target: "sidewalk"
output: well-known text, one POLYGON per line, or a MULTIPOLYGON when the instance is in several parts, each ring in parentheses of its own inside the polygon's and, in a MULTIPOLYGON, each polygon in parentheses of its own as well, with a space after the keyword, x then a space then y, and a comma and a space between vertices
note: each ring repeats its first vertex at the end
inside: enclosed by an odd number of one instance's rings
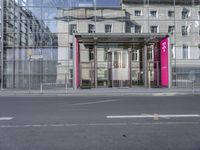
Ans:
POLYGON ((24 90, 18 90, 8 89, 4 89, 0 91, 0 96, 135 96, 166 96, 185 95, 200 95, 200 88, 192 90, 193 89, 186 89, 174 88, 170 89, 166 88, 148 88, 138 87, 134 87, 132 88, 107 88, 87 89, 76 89, 78 90, 68 89, 67 91, 64 89, 60 89, 42 90, 44 91, 36 90, 30 90, 32 91, 24 90))

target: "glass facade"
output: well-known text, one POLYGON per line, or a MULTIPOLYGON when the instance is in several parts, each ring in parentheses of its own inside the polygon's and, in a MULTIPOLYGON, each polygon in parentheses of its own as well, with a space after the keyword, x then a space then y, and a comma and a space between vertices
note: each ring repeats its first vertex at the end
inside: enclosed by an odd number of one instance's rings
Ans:
MULTIPOLYGON (((169 35, 171 56, 170 57, 172 69, 172 83, 173 87, 191 87, 191 74, 193 74, 195 79, 195 85, 200 87, 200 68, 199 51, 200 37, 199 33, 200 25, 200 19, 199 15, 200 9, 200 0, 121 0, 112 0, 108 2, 107 0, 47 0, 2 0, 0 4, 0 30, 1 70, 1 86, 4 88, 38 90, 64 90, 74 87, 76 68, 74 59, 77 59, 75 54, 76 44, 76 35, 85 34, 89 34, 95 37, 96 34, 105 34, 104 40, 96 44, 96 49, 89 38, 79 44, 79 72, 79 86, 90 85, 90 87, 114 87, 134 85, 144 85, 144 75, 142 70, 146 67, 155 71, 147 73, 148 81, 154 81, 159 85, 160 79, 159 60, 155 60, 154 57, 158 41, 150 44, 147 49, 147 58, 148 65, 144 66, 143 48, 145 41, 140 42, 140 36, 147 41, 149 40, 142 37, 144 35, 158 34, 169 35), (135 44, 126 45, 124 39, 119 37, 111 39, 105 37, 106 35, 113 34, 128 34, 137 35, 137 40, 131 42, 135 44), (118 76, 113 76, 110 72, 116 71, 118 75, 120 70, 125 74, 120 78, 124 80, 114 80, 118 76)), ((134 40, 128 37, 126 40, 134 40)))

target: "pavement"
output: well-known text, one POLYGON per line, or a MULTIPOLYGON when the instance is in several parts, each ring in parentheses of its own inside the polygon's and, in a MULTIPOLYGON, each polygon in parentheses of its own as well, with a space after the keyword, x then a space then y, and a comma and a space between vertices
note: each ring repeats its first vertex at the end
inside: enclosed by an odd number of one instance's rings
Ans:
POLYGON ((72 96, 68 97, 64 96, 39 97, 12 97, 8 96, 0 97, 0 150, 200 150, 200 101, 199 96, 185 95, 177 95, 175 96, 101 96, 95 97, 89 96, 72 96))
POLYGON ((71 89, 64 90, 66 89, 55 89, 41 90, 43 91, 37 90, 24 90, 8 89, 4 89, 0 91, 0 96, 26 96, 50 96, 54 95, 59 96, 116 96, 114 95, 121 96, 127 95, 138 96, 161 96, 159 95, 165 96, 184 95, 200 95, 200 88, 193 89, 185 88, 170 88, 172 89, 166 88, 147 88, 139 87, 136 87, 132 88, 107 88, 79 89, 75 90, 71 89))

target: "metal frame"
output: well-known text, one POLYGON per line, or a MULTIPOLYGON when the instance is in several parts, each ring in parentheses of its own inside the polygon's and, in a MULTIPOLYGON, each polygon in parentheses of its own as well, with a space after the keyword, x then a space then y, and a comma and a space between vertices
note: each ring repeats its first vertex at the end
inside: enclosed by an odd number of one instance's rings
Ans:
POLYGON ((4 78, 3 74, 4 68, 3 70, 4 66, 3 55, 4 55, 3 44, 3 34, 4 20, 3 22, 4 19, 3 18, 4 14, 3 16, 4 10, 4 0, 2 0, 0 1, 1 5, 0 3, 1 9, 1 30, 0 28, 1 32, 0 30, 1 33, 0 38, 1 36, 0 40, 0 44, 1 54, 1 84, 0 82, 1 86, 1 91, 3 88, 3 82, 4 78))

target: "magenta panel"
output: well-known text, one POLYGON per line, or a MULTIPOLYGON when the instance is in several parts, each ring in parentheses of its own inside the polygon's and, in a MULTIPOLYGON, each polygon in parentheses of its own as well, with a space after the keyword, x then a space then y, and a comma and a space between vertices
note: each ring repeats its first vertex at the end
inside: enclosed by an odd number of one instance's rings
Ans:
POLYGON ((75 67, 76 71, 76 86, 78 89, 79 85, 79 45, 77 37, 76 40, 76 69, 75 67))
POLYGON ((168 87, 168 83, 169 79, 168 72, 169 67, 168 64, 168 53, 169 55, 168 46, 168 38, 169 37, 165 38, 160 41, 161 57, 161 85, 164 87, 168 87))

